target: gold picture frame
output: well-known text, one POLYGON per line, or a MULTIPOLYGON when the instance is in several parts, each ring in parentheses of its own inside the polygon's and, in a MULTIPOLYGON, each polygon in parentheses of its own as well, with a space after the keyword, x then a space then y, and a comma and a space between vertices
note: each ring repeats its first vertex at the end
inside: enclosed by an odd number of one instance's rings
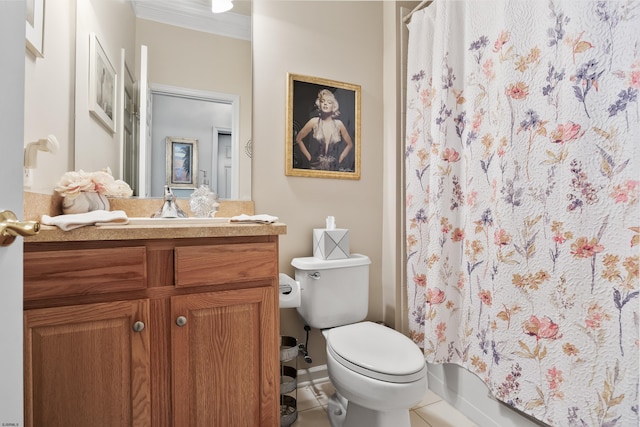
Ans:
POLYGON ((171 137, 166 137, 166 184, 172 188, 180 188, 193 189, 197 188, 198 156, 198 140, 193 138, 171 137))
POLYGON ((285 176, 292 176, 346 179, 360 179, 361 171, 361 142, 360 133, 361 89, 359 85, 303 75, 288 73, 286 124, 286 141, 285 176))

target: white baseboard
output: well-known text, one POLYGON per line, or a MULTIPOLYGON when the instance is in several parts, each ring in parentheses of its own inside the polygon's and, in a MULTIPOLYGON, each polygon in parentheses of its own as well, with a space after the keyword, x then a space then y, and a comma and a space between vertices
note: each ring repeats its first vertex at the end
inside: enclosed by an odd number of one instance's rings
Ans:
POLYGON ((326 364, 303 369, 297 369, 297 382, 299 387, 308 385, 312 383, 316 383, 315 384, 329 381, 328 373, 327 368, 326 364))

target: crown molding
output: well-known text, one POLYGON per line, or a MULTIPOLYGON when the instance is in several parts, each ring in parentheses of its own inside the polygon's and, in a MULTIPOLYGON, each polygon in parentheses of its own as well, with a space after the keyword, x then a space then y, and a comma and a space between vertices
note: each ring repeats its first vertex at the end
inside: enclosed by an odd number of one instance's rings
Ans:
POLYGON ((212 13, 209 7, 201 2, 193 1, 159 0, 130 0, 136 17, 207 33, 251 41, 251 16, 230 12, 218 14, 212 13))

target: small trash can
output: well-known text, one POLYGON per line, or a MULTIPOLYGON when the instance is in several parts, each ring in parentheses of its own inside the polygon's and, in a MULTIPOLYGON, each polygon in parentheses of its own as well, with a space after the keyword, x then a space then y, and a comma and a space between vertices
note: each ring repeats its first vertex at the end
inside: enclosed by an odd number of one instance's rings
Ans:
POLYGON ((289 426, 295 422, 297 418, 297 357, 299 352, 297 338, 288 336, 281 336, 280 353, 280 427, 285 427, 289 426))

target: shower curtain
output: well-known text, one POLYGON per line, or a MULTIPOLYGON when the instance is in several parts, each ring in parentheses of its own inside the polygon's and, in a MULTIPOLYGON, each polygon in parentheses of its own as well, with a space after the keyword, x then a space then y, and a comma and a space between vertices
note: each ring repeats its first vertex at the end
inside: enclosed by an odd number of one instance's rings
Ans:
POLYGON ((424 349, 428 363, 458 363, 481 378, 496 398, 552 426, 638 426, 638 347, 640 215, 639 209, 640 81, 640 3, 636 1, 567 1, 563 0, 437 1, 413 15, 410 22, 406 117, 406 237, 409 326, 413 340, 424 349))

